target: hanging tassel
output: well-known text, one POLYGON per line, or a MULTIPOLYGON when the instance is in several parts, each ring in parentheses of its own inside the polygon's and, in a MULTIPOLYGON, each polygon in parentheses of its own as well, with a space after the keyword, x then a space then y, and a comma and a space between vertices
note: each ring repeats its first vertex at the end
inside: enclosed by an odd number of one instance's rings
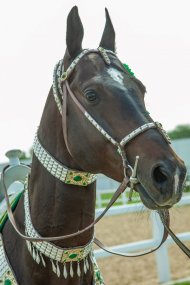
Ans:
POLYGON ((70 276, 73 277, 74 275, 72 262, 71 260, 70 265, 70 276))
POLYGON ((57 268, 57 276, 60 277, 60 270, 59 266, 58 261, 56 262, 57 268))
POLYGON ((80 261, 77 261, 77 274, 80 278, 81 274, 80 265, 80 261))
POLYGON ((66 263, 64 263, 63 275, 65 279, 66 279, 68 275, 67 272, 66 263))
POLYGON ((31 254, 32 254, 32 249, 31 242, 27 241, 28 249, 31 254))
POLYGON ((39 265, 40 262, 40 259, 39 254, 37 249, 36 254, 36 261, 39 265))
POLYGON ((46 267, 46 264, 41 252, 40 251, 40 255, 43 266, 46 267))
POLYGON ((34 260, 36 260, 36 256, 35 249, 33 246, 32 252, 32 256, 34 260))
POLYGON ((88 255, 86 259, 86 264, 87 270, 89 270, 89 266, 88 257, 88 255))
POLYGON ((52 259, 51 258, 52 268, 53 271, 56 275, 57 273, 57 271, 54 263, 52 259))
POLYGON ((85 259, 83 260, 84 266, 84 272, 86 275, 87 269, 85 259))

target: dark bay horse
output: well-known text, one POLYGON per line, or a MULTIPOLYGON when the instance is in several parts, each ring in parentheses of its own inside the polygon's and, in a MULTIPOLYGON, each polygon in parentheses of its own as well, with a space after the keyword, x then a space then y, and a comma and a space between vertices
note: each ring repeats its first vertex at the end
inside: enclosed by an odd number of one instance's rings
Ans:
MULTIPOLYGON (((14 215, 18 225, 22 232, 26 230, 24 224, 28 225, 27 233, 35 235, 30 222, 26 220, 26 211, 27 199, 29 198, 29 209, 32 223, 37 233, 43 237, 50 237, 74 233, 86 227, 94 221, 95 213, 95 179, 93 174, 101 173, 120 182, 123 180, 123 166, 121 155, 117 148, 124 153, 129 164, 134 166, 136 155, 140 156, 137 169, 138 184, 135 186, 144 204, 151 209, 168 209, 180 200, 186 171, 184 165, 171 148, 160 126, 156 125, 146 110, 144 101, 145 89, 143 84, 126 70, 115 54, 115 32, 107 10, 106 11, 106 23, 100 44, 100 49, 86 52, 82 49, 83 27, 79 16, 77 7, 74 7, 68 15, 66 40, 67 48, 64 56, 63 63, 65 72, 61 75, 57 84, 51 88, 47 100, 43 113, 34 147, 34 152, 31 171, 25 196, 20 199, 14 215), (54 162, 74 170, 70 172, 66 179, 61 179, 63 172, 54 172, 53 167, 54 162), (125 138, 122 150, 117 142, 121 142, 125 138), (48 155, 52 156, 55 160, 47 159, 48 155), (132 134, 133 138, 129 139, 128 134, 132 134), (134 130, 138 130, 139 134, 134 134, 134 130)), ((59 262, 47 251, 44 255, 35 245, 20 238, 8 221, 4 227, 3 234, 5 249, 19 285, 40 285, 44 284, 53 285, 78 285, 105 284, 95 280, 92 260, 87 258, 83 251, 84 259, 75 260, 79 252, 73 253, 63 260, 59 262)), ((64 255, 68 254, 66 249, 84 247, 93 239, 94 231, 93 227, 82 234, 62 240, 54 241, 51 245, 60 252, 65 248, 64 255)))

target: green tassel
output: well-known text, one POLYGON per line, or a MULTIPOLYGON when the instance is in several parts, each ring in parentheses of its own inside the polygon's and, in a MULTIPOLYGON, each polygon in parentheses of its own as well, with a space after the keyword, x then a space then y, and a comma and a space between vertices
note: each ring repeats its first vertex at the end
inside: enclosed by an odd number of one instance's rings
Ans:
POLYGON ((129 72, 132 77, 136 76, 134 74, 127 64, 123 64, 123 67, 129 72))

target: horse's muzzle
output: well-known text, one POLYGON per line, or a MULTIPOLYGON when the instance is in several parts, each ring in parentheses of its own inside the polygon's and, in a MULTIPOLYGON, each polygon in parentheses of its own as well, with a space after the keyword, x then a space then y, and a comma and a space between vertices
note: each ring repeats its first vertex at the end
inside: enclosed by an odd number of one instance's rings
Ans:
POLYGON ((185 182, 186 172, 186 168, 183 162, 179 161, 178 165, 172 165, 167 162, 158 163, 152 167, 150 178, 149 182, 144 183, 142 182, 137 189, 145 206, 151 209, 166 208, 170 208, 175 204, 181 199, 184 186, 185 182))

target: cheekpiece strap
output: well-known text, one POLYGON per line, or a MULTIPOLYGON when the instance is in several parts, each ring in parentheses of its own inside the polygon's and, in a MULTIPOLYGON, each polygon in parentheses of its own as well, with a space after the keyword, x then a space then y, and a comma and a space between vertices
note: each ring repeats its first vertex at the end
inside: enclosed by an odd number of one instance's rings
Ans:
POLYGON ((55 177, 65 183, 80 186, 86 186, 92 183, 96 180, 96 175, 90 173, 77 170, 73 170, 66 167, 58 161, 44 148, 40 142, 38 137, 37 134, 36 134, 33 146, 33 150, 35 155, 41 163, 47 170, 49 172, 55 177))

